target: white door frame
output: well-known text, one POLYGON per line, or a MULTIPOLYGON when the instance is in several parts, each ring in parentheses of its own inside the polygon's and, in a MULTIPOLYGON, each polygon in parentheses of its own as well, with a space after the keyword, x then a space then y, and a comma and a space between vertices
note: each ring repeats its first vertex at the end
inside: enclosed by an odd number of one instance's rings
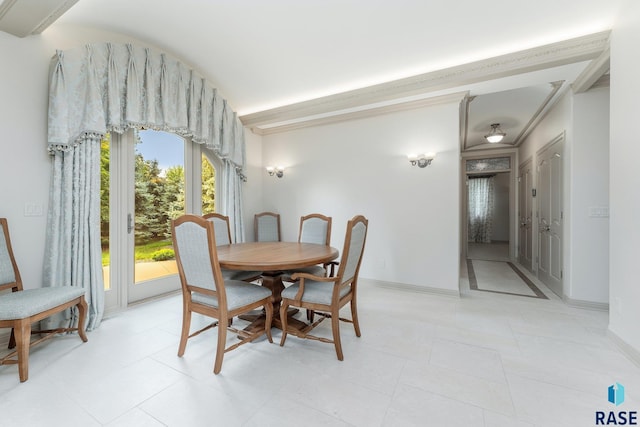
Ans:
MULTIPOLYGON (((134 285, 134 234, 128 230, 130 226, 129 214, 134 220, 134 189, 135 173, 134 132, 130 129, 123 134, 111 133, 110 162, 110 235, 109 244, 111 257, 110 262, 110 290, 105 293, 105 313, 124 310, 131 303, 151 297, 142 287, 134 285)), ((193 144, 189 139, 185 139, 184 169, 185 173, 185 211, 199 215, 201 211, 201 149, 199 144, 193 144)), ((155 295, 159 295, 179 289, 179 275, 172 275, 154 280, 155 295)))
POLYGON ((540 280, 555 293, 562 298, 564 294, 564 282, 563 278, 564 266, 564 244, 565 246, 564 219, 564 156, 565 134, 564 132, 536 151, 536 189, 537 193, 535 202, 536 218, 534 222, 536 239, 536 265, 537 275, 540 280), (540 268, 541 261, 542 242, 541 235, 546 231, 541 229, 541 219, 540 215, 542 197, 545 197, 545 189, 541 188, 539 166, 544 159, 540 159, 544 153, 555 148, 556 153, 553 158, 560 158, 560 170, 558 174, 557 197, 558 195, 557 208, 560 212, 554 217, 548 218, 549 231, 553 237, 559 240, 559 248, 557 252, 557 259, 550 259, 548 263, 548 270, 546 273, 540 268), (554 273, 553 268, 554 263, 557 265, 559 270, 554 273))
MULTIPOLYGON (((488 150, 476 153, 472 152, 468 152, 462 153, 461 180, 461 206, 462 210, 461 219, 461 253, 462 259, 466 259, 468 252, 468 217, 467 184, 467 176, 470 175, 467 171, 466 163, 470 160, 487 159, 501 157, 510 157, 510 169, 501 171, 488 171, 484 173, 503 172, 509 172, 509 257, 511 261, 517 259, 517 255, 515 252, 515 245, 517 232, 516 197, 516 185, 515 185, 517 153, 517 149, 508 149, 506 150, 488 150)), ((482 175, 482 172, 477 173, 482 175)))
POLYGON ((533 229, 535 221, 534 220, 534 197, 532 193, 534 190, 534 169, 533 158, 531 157, 521 163, 518 168, 518 204, 517 213, 518 231, 517 235, 518 237, 516 254, 518 262, 529 270, 533 272, 534 268, 534 238, 533 229), (522 236, 523 228, 528 228, 529 238, 527 242, 523 242, 522 236), (522 181, 523 171, 525 168, 529 168, 529 175, 527 183, 522 181), (527 262, 526 255, 524 258, 520 255, 523 249, 523 245, 529 246, 524 248, 525 254, 530 253, 530 258, 527 262), (527 212, 522 212, 522 206, 524 202, 527 212))

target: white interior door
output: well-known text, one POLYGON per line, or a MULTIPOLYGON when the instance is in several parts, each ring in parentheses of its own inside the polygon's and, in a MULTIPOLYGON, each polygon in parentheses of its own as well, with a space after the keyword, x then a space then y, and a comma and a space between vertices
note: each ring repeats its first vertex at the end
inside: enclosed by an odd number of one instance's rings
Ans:
POLYGON ((544 283, 555 293, 559 296, 563 295, 562 282, 563 274, 562 255, 563 217, 562 180, 563 160, 562 155, 563 141, 559 140, 538 153, 538 185, 537 189, 538 209, 538 278, 544 283))
POLYGON ((519 189, 519 206, 518 210, 519 228, 518 253, 518 259, 519 263, 531 271, 533 263, 532 221, 532 215, 533 211, 532 204, 533 199, 532 194, 533 186, 532 161, 530 160, 521 165, 519 169, 518 181, 519 189))

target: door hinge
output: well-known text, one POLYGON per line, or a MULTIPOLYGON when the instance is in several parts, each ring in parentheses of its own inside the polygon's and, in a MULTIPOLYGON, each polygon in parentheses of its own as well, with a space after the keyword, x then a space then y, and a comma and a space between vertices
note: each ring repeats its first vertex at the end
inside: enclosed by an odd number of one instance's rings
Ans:
POLYGON ((560 273, 560 277, 562 280, 563 276, 563 272, 561 269, 560 273))
POLYGON ((563 211, 561 211, 560 215, 560 219, 561 219, 565 218, 563 216, 563 211))

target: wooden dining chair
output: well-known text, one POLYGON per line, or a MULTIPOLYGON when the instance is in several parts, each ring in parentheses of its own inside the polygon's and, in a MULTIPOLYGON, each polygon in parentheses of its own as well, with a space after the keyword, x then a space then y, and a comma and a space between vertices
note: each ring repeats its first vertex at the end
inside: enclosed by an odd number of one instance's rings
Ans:
POLYGON ((224 354, 265 334, 272 343, 271 328, 273 313, 273 298, 270 290, 258 285, 236 280, 227 280, 223 278, 217 255, 214 226, 211 221, 196 215, 184 215, 172 221, 172 235, 183 295, 183 318, 181 335, 178 352, 179 358, 184 355, 188 339, 218 325, 218 334, 216 354, 213 373, 218 374, 221 370, 224 354), (230 325, 228 320, 262 306, 266 315, 264 329, 252 332, 236 329, 230 325), (196 313, 216 319, 213 323, 190 334, 191 314, 196 313), (227 329, 241 337, 240 341, 226 347, 227 329))
MULTIPOLYGON (((298 243, 311 243, 330 246, 332 218, 318 213, 315 213, 300 217, 300 223, 298 239, 298 243)), ((291 275, 296 272, 303 272, 315 275, 327 275, 325 265, 315 265, 317 266, 304 267, 294 270, 286 271, 283 276, 283 281, 291 281, 291 275)))
MULTIPOLYGON (((217 246, 232 244, 229 221, 229 217, 218 213, 208 213, 202 217, 212 222, 214 226, 215 240, 217 246)), ((253 282, 261 277, 262 272, 258 271, 249 271, 233 270, 221 268, 222 274, 224 280, 240 280, 249 282, 253 282)))
MULTIPOLYGON (((313 213, 301 217, 299 229, 298 242, 303 243, 312 243, 330 246, 332 218, 318 213, 313 213)), ((288 270, 283 273, 282 280, 286 282, 295 282, 291 277, 295 272, 303 272, 318 276, 325 276, 329 275, 333 276, 335 267, 337 264, 336 260, 322 265, 303 267, 293 270, 288 270)), ((312 310, 307 310, 307 319, 312 322, 314 318, 312 310)))
POLYGON ((255 242, 266 242, 281 241, 280 222, 280 215, 273 212, 263 212, 254 215, 254 226, 255 242))
POLYGON ((77 331, 83 342, 88 341, 84 330, 87 308, 87 304, 85 300, 85 289, 73 286, 48 287, 32 289, 24 289, 19 271, 13 253, 6 218, 0 218, 0 328, 12 328, 8 347, 15 350, 0 359, 0 365, 18 364, 20 382, 28 381, 29 356, 30 347, 63 332, 77 331), (77 306, 77 326, 73 327, 44 330, 32 330, 32 324, 58 313, 77 306), (40 334, 39 338, 31 343, 31 334, 40 334))
POLYGON ((368 229, 368 220, 363 216, 357 215, 348 222, 342 255, 337 273, 332 277, 318 276, 307 273, 296 273, 291 276, 297 282, 282 291, 282 301, 280 311, 280 318, 283 330, 280 345, 284 346, 287 334, 291 333, 301 338, 311 339, 334 344, 338 360, 343 360, 343 355, 339 327, 340 321, 345 321, 353 324, 356 336, 361 336, 357 313, 357 282, 368 229), (287 326, 287 311, 290 305, 311 310, 319 316, 319 320, 311 323, 301 331, 287 326), (333 340, 309 334, 326 318, 331 318, 333 340), (351 308, 351 319, 341 318, 339 314, 340 309, 349 303, 351 308))

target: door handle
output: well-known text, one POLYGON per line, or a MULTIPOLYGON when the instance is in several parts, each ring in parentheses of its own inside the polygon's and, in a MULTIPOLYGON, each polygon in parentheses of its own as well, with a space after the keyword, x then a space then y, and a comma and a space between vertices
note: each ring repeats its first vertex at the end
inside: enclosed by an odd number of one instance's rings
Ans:
POLYGON ((133 230, 134 226, 133 225, 133 219, 132 214, 129 213, 127 216, 127 233, 130 234, 133 230))

